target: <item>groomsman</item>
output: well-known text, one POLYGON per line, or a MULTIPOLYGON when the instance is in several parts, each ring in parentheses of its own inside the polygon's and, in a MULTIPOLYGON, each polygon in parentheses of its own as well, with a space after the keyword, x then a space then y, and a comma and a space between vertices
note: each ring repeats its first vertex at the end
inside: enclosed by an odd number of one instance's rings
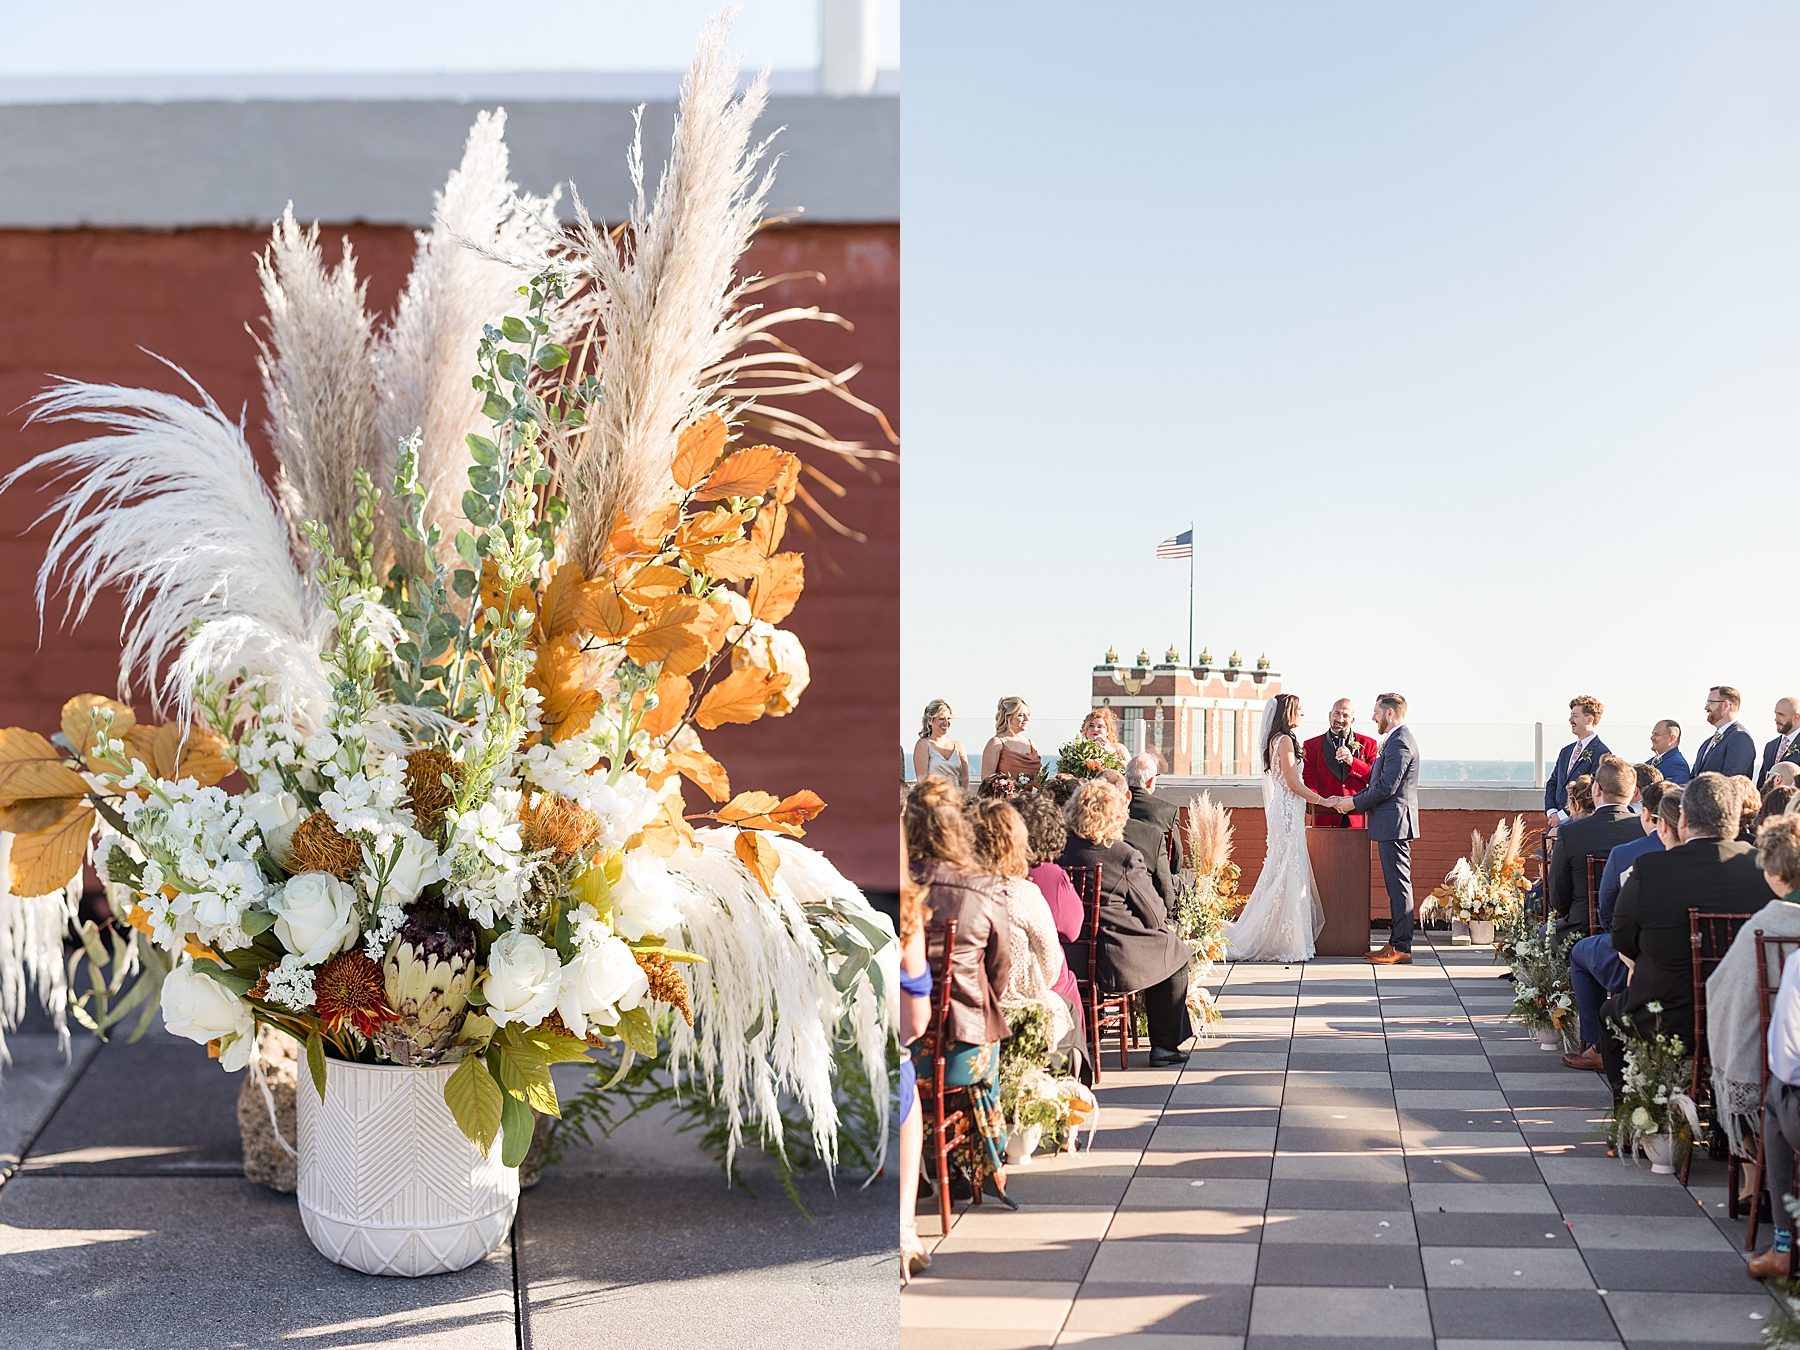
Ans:
POLYGON ((1603 704, 1591 695, 1580 695, 1570 701, 1568 722, 1575 741, 1561 750, 1545 788, 1545 814, 1552 828, 1566 817, 1568 785, 1576 778, 1593 773, 1603 755, 1610 753, 1608 747, 1598 738, 1597 729, 1603 714, 1603 704))
POLYGON ((1681 725, 1671 719, 1663 719, 1655 724, 1651 730, 1650 739, 1653 753, 1646 762, 1660 771, 1665 781, 1685 785, 1691 778, 1690 765, 1680 749, 1681 725))
POLYGON ((1713 733, 1698 745, 1692 768, 1695 777, 1710 771, 1726 777, 1741 776, 1750 779, 1756 764, 1756 749, 1752 737, 1737 721, 1742 697, 1736 689, 1728 686, 1712 686, 1706 704, 1706 716, 1713 733))
POLYGON ((1800 764, 1800 702, 1791 697, 1784 697, 1775 704, 1774 721, 1778 735, 1764 747, 1761 765, 1756 780, 1760 788, 1766 789, 1770 784, 1770 777, 1775 764, 1785 762, 1800 764))

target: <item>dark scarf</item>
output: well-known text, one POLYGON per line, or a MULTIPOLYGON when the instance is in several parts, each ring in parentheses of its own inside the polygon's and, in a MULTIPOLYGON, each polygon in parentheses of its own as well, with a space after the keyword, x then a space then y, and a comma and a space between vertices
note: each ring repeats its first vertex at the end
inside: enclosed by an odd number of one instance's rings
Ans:
POLYGON ((1336 760, 1337 749, 1348 745, 1354 756, 1359 754, 1361 747, 1353 728, 1345 731, 1342 735, 1328 730, 1323 737, 1323 767, 1332 778, 1341 783, 1347 782, 1351 767, 1336 760))

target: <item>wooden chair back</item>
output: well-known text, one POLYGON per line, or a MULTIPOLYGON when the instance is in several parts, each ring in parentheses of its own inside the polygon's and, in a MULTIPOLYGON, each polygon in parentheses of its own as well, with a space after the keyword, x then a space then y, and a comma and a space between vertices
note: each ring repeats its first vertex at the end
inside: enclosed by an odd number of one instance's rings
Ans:
POLYGON ((1600 883, 1608 857, 1606 854, 1588 854, 1585 860, 1587 891, 1588 933, 1592 935, 1602 931, 1600 924, 1598 895, 1600 883))
MULTIPOLYGON (((1759 928, 1753 931, 1756 946, 1759 1023, 1759 1044, 1766 1048, 1760 1059, 1760 1084, 1762 1092, 1766 1092, 1770 1075, 1766 1050, 1772 1012, 1787 958, 1800 949, 1800 937, 1767 935, 1759 928)), ((1782 1196, 1791 1184, 1793 1177, 1781 1178, 1778 1186, 1767 1175, 1765 1144, 1766 1132, 1774 1125, 1764 1109, 1758 1134, 1757 1164, 1758 1186, 1769 1192, 1772 1209, 1782 1204, 1782 1196)), ((1745 1251, 1754 1251, 1759 1220, 1759 1203, 1751 1203, 1749 1209, 1745 1245, 1745 1251)), ((1795 1256, 1790 1252, 1787 1275, 1791 1280, 1795 1273, 1795 1256)))
MULTIPOLYGON (((930 1132, 930 1144, 936 1161, 935 1180, 943 1235, 947 1235, 952 1221, 948 1158, 952 1149, 974 1128, 966 1109, 960 1103, 952 1108, 951 1097, 963 1089, 946 1087, 945 1051, 950 1043, 947 1030, 951 999, 950 972, 955 945, 957 925, 955 919, 925 927, 927 958, 933 980, 930 1022, 920 1040, 933 1062, 929 1081, 920 1081, 921 1103, 930 1132)), ((974 1204, 981 1203, 980 1187, 975 1188, 974 1204)))
MULTIPOLYGON (((1710 1097, 1710 1063, 1707 1037, 1706 982, 1751 914, 1711 912, 1690 908, 1688 912, 1693 980, 1694 1021, 1690 1043, 1693 1049, 1693 1067, 1689 1095, 1697 1106, 1710 1097)), ((1737 1175, 1739 1161, 1734 1153, 1726 1157, 1728 1177, 1728 1217, 1737 1218, 1737 1175)), ((1692 1158, 1691 1152, 1683 1161, 1679 1180, 1685 1185, 1692 1158)))
POLYGON ((1072 965, 1086 1016, 1087 1040, 1095 1084, 1102 1079, 1100 1051, 1103 1032, 1117 1030, 1119 1038, 1119 1061, 1121 1070, 1129 1070, 1128 1040, 1134 1042, 1130 994, 1103 994, 1099 987, 1099 912, 1103 865, 1097 864, 1091 867, 1074 866, 1068 869, 1071 882, 1082 901, 1084 918, 1080 937, 1068 946, 1077 950, 1077 960, 1072 965))

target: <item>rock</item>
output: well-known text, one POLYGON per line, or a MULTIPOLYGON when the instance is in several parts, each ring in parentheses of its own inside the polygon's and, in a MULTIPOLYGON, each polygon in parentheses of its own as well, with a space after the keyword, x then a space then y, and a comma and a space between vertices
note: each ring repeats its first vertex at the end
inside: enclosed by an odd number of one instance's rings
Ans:
MULTIPOLYGON (((278 1142, 266 1099, 250 1070, 244 1072, 237 1107, 237 1116, 243 1142, 244 1176, 277 1192, 292 1194, 296 1189, 296 1162, 278 1142)), ((297 1146, 296 1097, 299 1044, 286 1034, 265 1026, 260 1031, 260 1048, 266 1080, 275 1105, 275 1121, 289 1146, 297 1146)))

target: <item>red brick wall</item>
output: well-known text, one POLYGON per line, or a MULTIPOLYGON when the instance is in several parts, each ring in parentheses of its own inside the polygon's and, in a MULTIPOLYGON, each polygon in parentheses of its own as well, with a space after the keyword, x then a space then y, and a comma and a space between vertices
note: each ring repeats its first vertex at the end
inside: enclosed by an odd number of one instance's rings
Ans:
MULTIPOLYGON (((1467 810, 1427 810, 1422 813, 1422 836, 1412 841, 1412 878, 1416 903, 1423 900, 1469 850, 1471 830, 1488 837, 1501 819, 1512 820, 1518 812, 1467 810)), ((1240 894, 1248 895, 1253 888, 1266 852, 1266 830, 1262 808, 1244 807, 1229 809, 1234 830, 1232 858, 1241 867, 1240 894)), ((1375 849, 1370 846, 1370 917, 1387 918, 1389 913, 1385 887, 1375 849)), ((1536 878, 1535 848, 1527 872, 1536 878)))
MULTIPOLYGON (((178 390, 179 379, 138 348, 147 348, 183 367, 232 415, 247 407, 251 443, 266 457, 260 389, 249 326, 263 313, 252 258, 266 240, 262 229, 197 229, 168 232, 117 230, 0 231, 0 471, 75 437, 70 427, 24 426, 25 404, 53 375, 178 390)), ((895 465, 879 465, 879 482, 813 459, 849 492, 832 511, 869 541, 828 540, 834 570, 816 543, 790 529, 788 546, 807 553, 808 590, 787 625, 806 643, 814 681, 791 716, 709 733, 706 739, 739 786, 782 792, 810 786, 830 804, 807 837, 866 888, 895 888, 893 729, 898 717, 898 486, 895 465)), ((789 329, 789 340, 834 371, 862 361, 855 389, 899 424, 898 226, 786 226, 764 232, 750 252, 749 266, 762 274, 821 271, 827 282, 786 282, 759 297, 765 305, 817 304, 854 322, 854 333, 819 323, 789 329)), ((32 588, 48 527, 30 525, 49 500, 28 483, 0 498, 0 632, 0 725, 25 725, 49 733, 61 703, 73 693, 114 689, 119 608, 102 596, 86 623, 63 632, 54 609, 39 647, 32 588)), ((349 234, 376 313, 389 312, 411 263, 413 233, 400 227, 329 228, 328 261, 335 261, 337 237, 349 234)), ((815 398, 808 414, 842 434, 877 441, 880 433, 867 419, 831 399, 815 398)))

